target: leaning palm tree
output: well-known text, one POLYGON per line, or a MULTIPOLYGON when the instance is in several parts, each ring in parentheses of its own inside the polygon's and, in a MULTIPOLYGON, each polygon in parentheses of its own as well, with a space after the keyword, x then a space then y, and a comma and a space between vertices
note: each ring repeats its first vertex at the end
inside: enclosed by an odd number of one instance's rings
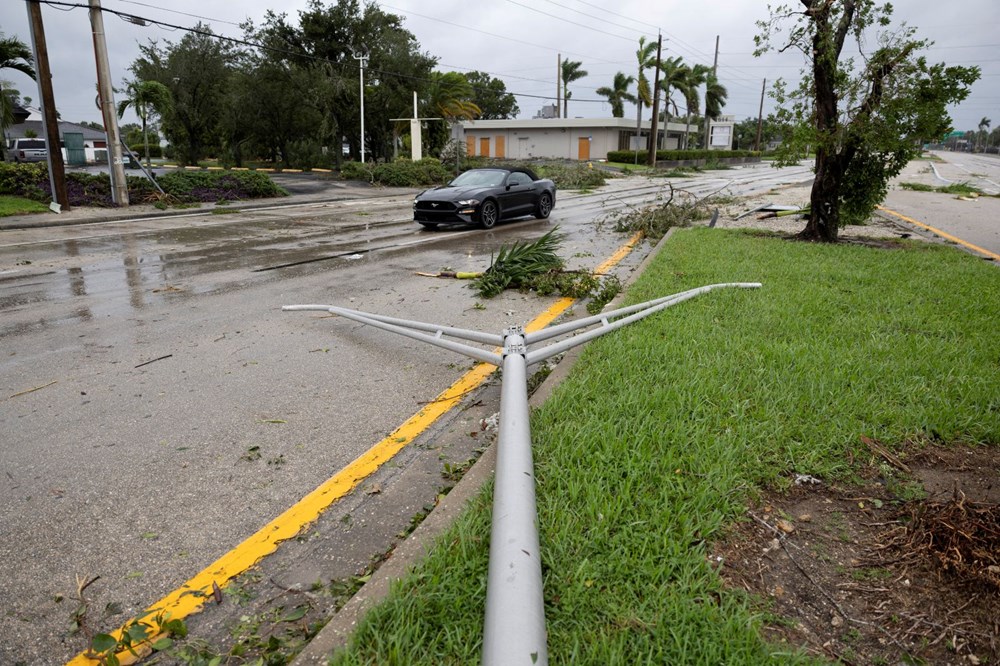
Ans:
MULTIPOLYGON (((706 118, 712 120, 717 120, 722 114, 722 109, 725 105, 728 95, 728 91, 724 85, 719 82, 715 74, 710 72, 706 78, 705 85, 705 110, 706 118)), ((706 122, 706 133, 705 144, 706 150, 709 146, 708 127, 710 127, 706 122)))
POLYGON ((122 117, 128 107, 132 107, 141 120, 144 143, 145 157, 147 169, 151 168, 147 123, 150 114, 155 113, 161 116, 172 107, 172 98, 169 88, 157 81, 130 81, 126 87, 126 97, 118 104, 118 117, 122 117))
POLYGON ((690 69, 679 56, 661 61, 660 65, 661 75, 660 86, 665 96, 664 114, 665 118, 664 127, 665 135, 671 117, 670 112, 671 104, 675 115, 679 115, 679 108, 673 96, 675 92, 684 96, 688 88, 688 80, 690 73, 690 69))
POLYGON ((711 68, 701 64, 697 64, 688 69, 681 92, 685 99, 686 107, 684 143, 683 149, 687 149, 689 144, 690 124, 691 114, 699 115, 700 100, 699 89, 706 81, 711 72, 711 68))
MULTIPOLYGON (((33 67, 33 57, 31 49, 16 37, 5 37, 0 32, 0 69, 12 69, 22 72, 30 78, 35 80, 35 71, 33 67)), ((0 136, 4 135, 6 131, 14 122, 13 109, 13 100, 0 88, 0 136)))
POLYGON ((568 90, 569 83, 580 79, 588 75, 588 72, 580 69, 582 62, 565 60, 561 64, 561 75, 563 90, 563 98, 564 102, 563 117, 568 117, 568 100, 572 95, 568 90))
POLYGON ((637 98, 628 91, 628 87, 636 80, 631 76, 626 76, 623 72, 618 72, 614 77, 613 83, 611 87, 604 86, 597 89, 596 93, 607 98, 612 108, 612 113, 613 117, 618 118, 624 117, 624 101, 636 102, 637 98))
POLYGON ((647 43, 644 36, 639 38, 639 48, 636 52, 638 64, 637 90, 636 95, 637 115, 636 136, 638 137, 641 133, 642 108, 644 104, 648 107, 652 107, 652 92, 650 82, 645 73, 646 69, 657 65, 656 56, 657 44, 652 42, 647 43))

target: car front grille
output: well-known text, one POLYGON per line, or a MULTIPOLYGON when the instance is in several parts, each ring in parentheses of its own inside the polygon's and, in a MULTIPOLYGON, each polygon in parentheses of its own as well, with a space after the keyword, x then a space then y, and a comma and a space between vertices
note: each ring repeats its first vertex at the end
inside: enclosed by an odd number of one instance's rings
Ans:
POLYGON ((456 210, 456 206, 453 202, 445 201, 418 201, 416 204, 416 210, 429 213, 449 213, 456 210))

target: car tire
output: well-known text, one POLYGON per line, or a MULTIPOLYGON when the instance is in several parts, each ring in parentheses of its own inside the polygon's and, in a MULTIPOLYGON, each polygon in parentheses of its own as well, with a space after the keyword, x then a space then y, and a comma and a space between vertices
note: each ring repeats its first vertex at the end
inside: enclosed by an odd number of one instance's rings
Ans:
POLYGON ((435 231, 438 227, 438 223, 420 222, 423 228, 430 231, 435 231))
POLYGON ((481 207, 479 217, 480 225, 486 229, 490 229, 495 226, 500 216, 500 212, 496 202, 492 200, 485 200, 481 207))
POLYGON ((552 207, 552 198, 551 194, 547 192, 543 192, 540 196, 536 206, 535 217, 538 219, 547 219, 551 213, 552 207))

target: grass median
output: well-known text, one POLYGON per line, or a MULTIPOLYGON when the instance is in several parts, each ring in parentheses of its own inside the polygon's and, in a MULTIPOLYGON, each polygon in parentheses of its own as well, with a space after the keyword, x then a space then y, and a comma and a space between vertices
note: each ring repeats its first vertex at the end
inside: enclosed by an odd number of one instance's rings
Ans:
MULTIPOLYGON (((788 487, 795 473, 848 481, 856 472, 850 461, 862 456, 861 434, 896 449, 922 441, 1000 445, 1000 347, 995 328, 1000 316, 1000 272, 990 264, 945 246, 903 241, 883 247, 806 244, 748 232, 698 228, 677 232, 627 295, 632 303, 715 282, 761 281, 763 289, 719 291, 699 297, 590 344, 568 378, 532 417, 550 661, 554 664, 708 664, 815 663, 794 646, 767 644, 759 635, 766 611, 761 603, 723 585, 709 552, 760 490, 788 487)), ((477 664, 481 646, 492 488, 486 488, 429 556, 360 625, 349 648, 333 657, 334 664, 477 664)))

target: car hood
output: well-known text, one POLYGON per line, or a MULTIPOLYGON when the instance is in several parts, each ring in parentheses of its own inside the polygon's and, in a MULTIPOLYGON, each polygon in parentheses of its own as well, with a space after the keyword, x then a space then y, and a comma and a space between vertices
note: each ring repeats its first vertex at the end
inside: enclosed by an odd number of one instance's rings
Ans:
POLYGON ((423 191, 417 198, 432 200, 451 201, 475 198, 483 193, 486 188, 478 187, 458 187, 445 186, 423 191))

